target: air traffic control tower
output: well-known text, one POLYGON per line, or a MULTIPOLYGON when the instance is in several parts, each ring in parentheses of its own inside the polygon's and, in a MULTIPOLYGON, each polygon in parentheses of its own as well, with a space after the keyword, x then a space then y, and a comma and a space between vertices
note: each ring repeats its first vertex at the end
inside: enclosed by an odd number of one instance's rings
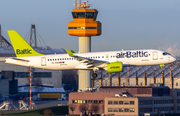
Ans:
MULTIPOLYGON (((97 36, 101 35, 101 22, 97 21, 96 20, 98 12, 96 9, 90 9, 90 5, 86 3, 89 1, 85 2, 84 1, 82 5, 80 0, 79 6, 77 3, 77 0, 75 0, 75 9, 74 9, 71 11, 74 21, 70 21, 68 25, 68 34, 71 36, 79 36, 79 52, 82 53, 87 52, 91 52, 91 36, 97 36)), ((86 88, 91 87, 91 78, 90 71, 86 70, 80 70, 78 71, 79 77, 79 85, 78 89, 81 90, 86 90, 86 88)))

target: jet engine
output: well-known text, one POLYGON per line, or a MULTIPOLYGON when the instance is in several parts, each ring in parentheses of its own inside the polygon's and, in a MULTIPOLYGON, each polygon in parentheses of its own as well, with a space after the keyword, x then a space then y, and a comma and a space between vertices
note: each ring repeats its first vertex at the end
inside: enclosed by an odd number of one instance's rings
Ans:
POLYGON ((112 63, 108 63, 106 64, 104 69, 108 72, 106 73, 111 73, 122 72, 123 70, 123 66, 122 62, 110 62, 112 63))

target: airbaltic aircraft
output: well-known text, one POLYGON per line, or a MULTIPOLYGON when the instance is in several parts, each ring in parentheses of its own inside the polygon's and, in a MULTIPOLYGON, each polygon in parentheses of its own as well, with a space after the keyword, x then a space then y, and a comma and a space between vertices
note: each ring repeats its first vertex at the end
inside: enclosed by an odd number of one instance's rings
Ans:
POLYGON ((72 69, 89 70, 93 70, 94 72, 92 76, 95 77, 97 76, 96 71, 101 70, 105 70, 109 73, 112 73, 119 72, 123 71, 123 67, 133 65, 137 66, 142 65, 154 65, 165 64, 170 63, 176 61, 176 58, 164 51, 152 49, 133 50, 129 50, 102 52, 78 53, 73 53, 66 49, 67 54, 55 54, 47 55, 41 54, 37 52, 14 30, 9 30, 8 33, 12 44, 16 55, 18 57, 14 57, 6 59, 5 62, 7 63, 24 66, 29 67, 45 69, 52 70, 68 70, 72 69))

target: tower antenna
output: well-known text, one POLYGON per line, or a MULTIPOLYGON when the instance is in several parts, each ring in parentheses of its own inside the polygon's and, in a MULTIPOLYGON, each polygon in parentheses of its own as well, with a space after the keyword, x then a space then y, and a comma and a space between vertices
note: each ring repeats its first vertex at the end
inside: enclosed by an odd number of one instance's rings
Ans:
POLYGON ((77 9, 77 0, 75 0, 75 9, 77 9))

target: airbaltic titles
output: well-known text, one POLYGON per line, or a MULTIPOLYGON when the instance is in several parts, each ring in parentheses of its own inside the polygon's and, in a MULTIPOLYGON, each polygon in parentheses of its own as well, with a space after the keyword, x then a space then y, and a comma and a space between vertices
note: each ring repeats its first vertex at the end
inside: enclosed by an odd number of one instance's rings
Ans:
POLYGON ((142 51, 137 51, 133 52, 127 51, 129 52, 124 52, 118 53, 116 54, 116 58, 132 58, 143 57, 147 57, 151 55, 147 53, 149 52, 144 51, 146 52, 142 51))

